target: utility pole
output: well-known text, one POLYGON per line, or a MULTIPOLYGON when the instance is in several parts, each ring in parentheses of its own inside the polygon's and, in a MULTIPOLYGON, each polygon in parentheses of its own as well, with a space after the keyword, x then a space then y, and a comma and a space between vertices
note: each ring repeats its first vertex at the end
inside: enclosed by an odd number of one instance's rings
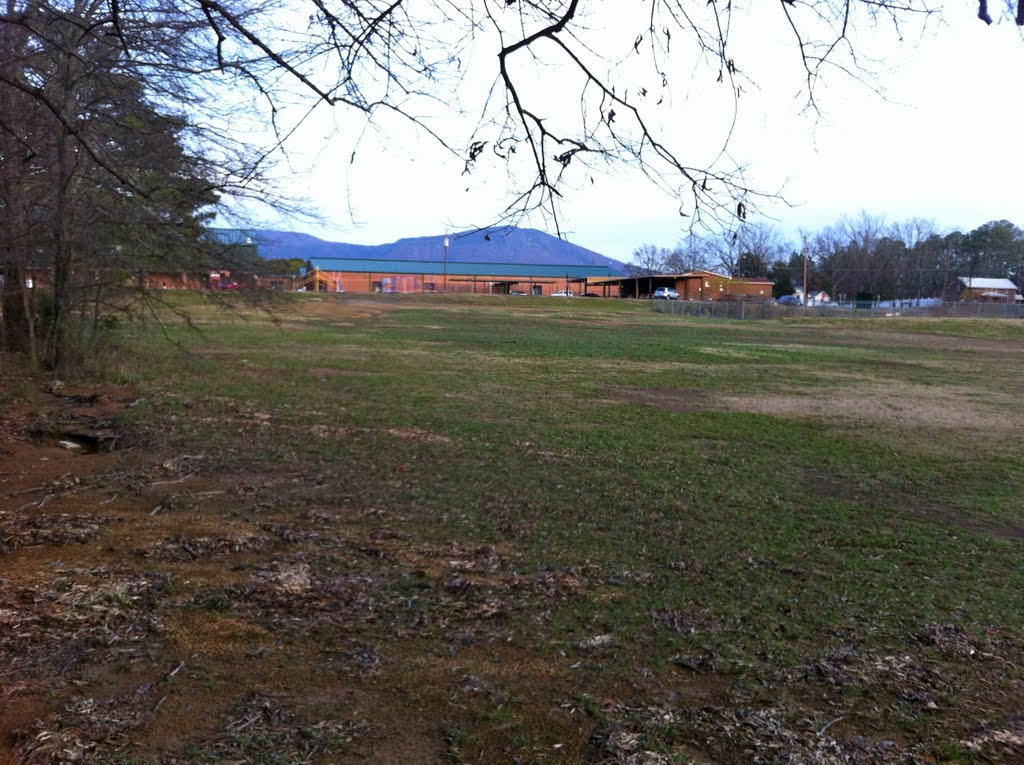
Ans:
POLYGON ((808 301, 809 289, 807 280, 808 278, 808 248, 805 241, 803 249, 803 302, 805 309, 810 301, 808 301))
POLYGON ((448 293, 448 264, 449 242, 449 237, 446 232, 443 243, 444 245, 444 292, 448 293))

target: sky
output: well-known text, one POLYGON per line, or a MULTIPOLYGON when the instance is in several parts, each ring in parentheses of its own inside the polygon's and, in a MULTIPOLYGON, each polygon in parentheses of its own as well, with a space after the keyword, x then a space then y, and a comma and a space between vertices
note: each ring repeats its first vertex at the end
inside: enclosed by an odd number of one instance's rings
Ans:
MULTIPOLYGON (((775 226, 788 240, 864 211, 893 223, 917 217, 933 220, 941 231, 971 229, 990 220, 1006 219, 1024 227, 1024 157, 1017 138, 1024 123, 1024 43, 1020 30, 1006 20, 988 27, 978 20, 974 3, 950 3, 940 21, 903 29, 899 40, 888 25, 862 29, 859 39, 877 74, 874 87, 834 71, 815 90, 819 111, 809 111, 788 30, 756 9, 737 21, 732 38, 738 66, 751 78, 739 100, 727 156, 744 166, 747 184, 784 199, 761 201, 755 219, 775 226)), ((327 240, 372 244, 489 224, 507 203, 510 185, 505 167, 494 161, 465 175, 463 160, 441 153, 425 135, 392 120, 371 128, 349 115, 320 109, 302 123, 292 140, 282 174, 284 192, 303 198, 316 219, 263 219, 269 227, 305 232, 327 240)), ((626 166, 578 180, 561 207, 559 225, 567 240, 628 263, 636 246, 648 243, 670 248, 684 236, 689 220, 679 217, 679 202, 626 166)), ((696 166, 717 154, 733 116, 732 101, 703 77, 694 75, 684 87, 672 89, 674 119, 696 166)), ((546 108, 556 111, 562 92, 548 71, 523 72, 546 108)), ((459 103, 470 111, 490 80, 460 84, 459 103)), ((556 233, 551 221, 533 216, 521 224, 556 233)), ((432 126, 455 128, 457 117, 438 117, 432 126)), ((627 37, 625 28, 598 33, 627 37)), ((670 121, 664 129, 670 137, 676 128, 670 121)))

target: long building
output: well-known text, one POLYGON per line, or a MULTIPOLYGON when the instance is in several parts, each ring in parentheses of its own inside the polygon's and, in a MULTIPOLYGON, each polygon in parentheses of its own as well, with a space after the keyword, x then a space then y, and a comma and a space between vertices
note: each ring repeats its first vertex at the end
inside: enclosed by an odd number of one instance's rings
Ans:
POLYGON ((539 296, 569 290, 579 293, 588 280, 621 277, 619 272, 607 266, 551 265, 360 259, 316 258, 309 260, 305 272, 299 279, 312 291, 371 293, 415 293, 452 292, 482 294, 523 294, 539 296))

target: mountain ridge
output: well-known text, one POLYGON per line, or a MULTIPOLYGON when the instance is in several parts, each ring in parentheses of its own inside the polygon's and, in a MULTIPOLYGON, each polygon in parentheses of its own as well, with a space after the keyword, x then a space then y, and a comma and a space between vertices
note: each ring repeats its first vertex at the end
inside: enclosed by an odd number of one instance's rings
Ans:
MULTIPOLYGON (((626 264, 538 230, 523 228, 499 228, 449 234, 448 258, 449 262, 605 266, 621 271, 625 270, 626 264)), ((325 258, 426 261, 439 262, 445 258, 444 235, 403 238, 387 244, 366 245, 327 241, 309 234, 268 229, 256 229, 246 232, 257 244, 260 257, 264 259, 300 259, 305 261, 325 258)))

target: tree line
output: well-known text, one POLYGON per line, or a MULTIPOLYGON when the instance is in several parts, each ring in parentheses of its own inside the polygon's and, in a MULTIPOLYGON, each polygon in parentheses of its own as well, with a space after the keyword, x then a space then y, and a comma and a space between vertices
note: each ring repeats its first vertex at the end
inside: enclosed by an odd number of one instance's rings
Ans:
POLYGON ((816 232, 802 233, 799 245, 787 239, 772 225, 751 221, 732 233, 703 236, 689 234, 672 249, 647 244, 634 249, 632 267, 639 276, 709 269, 735 277, 772 279, 775 297, 793 293, 794 285, 802 284, 806 266, 808 289, 825 291, 836 300, 868 297, 875 300, 949 298, 959 292, 958 277, 1008 278, 1020 288, 1024 283, 1024 230, 1006 220, 990 221, 968 232, 942 231, 933 221, 917 218, 887 225, 883 218, 863 213, 857 218, 845 217, 816 232))
POLYGON ((203 82, 216 65, 195 39, 206 32, 205 21, 177 12, 160 14, 158 4, 109 4, 95 0, 75 0, 53 3, 7 0, 0 12, 0 357, 15 353, 32 367, 45 366, 63 373, 81 364, 110 323, 145 310, 146 291, 125 292, 133 276, 147 272, 194 272, 217 260, 218 243, 205 229, 222 192, 259 173, 246 149, 225 132, 213 130, 202 106, 209 93, 203 82))

